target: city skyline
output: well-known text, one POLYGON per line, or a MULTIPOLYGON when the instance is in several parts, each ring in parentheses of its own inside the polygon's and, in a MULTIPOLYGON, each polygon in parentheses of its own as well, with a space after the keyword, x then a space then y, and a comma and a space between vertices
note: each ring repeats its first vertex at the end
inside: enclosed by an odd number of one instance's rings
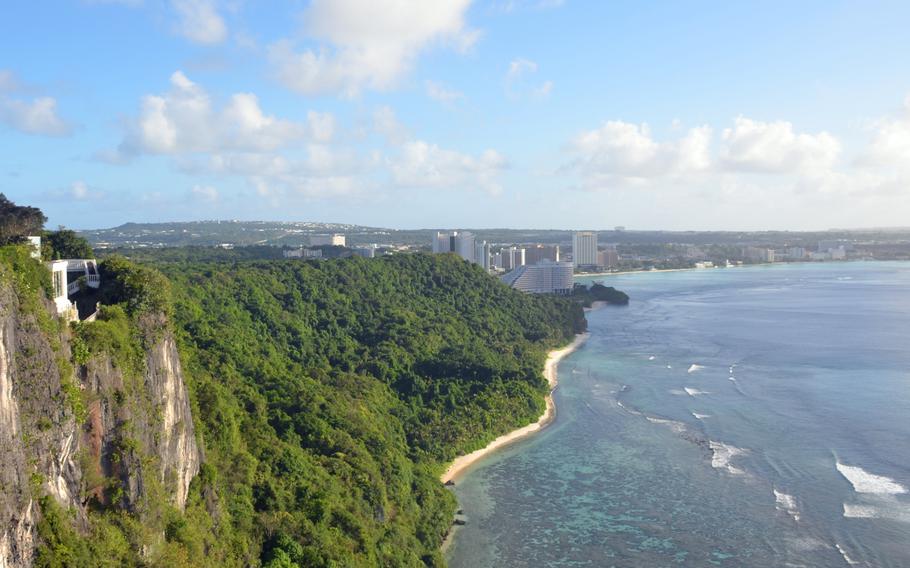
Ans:
POLYGON ((893 55, 910 47, 902 27, 910 8, 901 2, 849 3, 828 2, 682 5, 667 2, 649 6, 554 0, 498 1, 440 0, 415 6, 404 2, 315 1, 268 7, 235 0, 69 0, 40 5, 11 5, 0 25, 0 190, 13 200, 42 207, 53 224, 88 230, 133 222, 227 219, 337 222, 389 228, 486 227, 553 229, 626 227, 675 230, 809 230, 905 226, 910 207, 910 65, 893 55))

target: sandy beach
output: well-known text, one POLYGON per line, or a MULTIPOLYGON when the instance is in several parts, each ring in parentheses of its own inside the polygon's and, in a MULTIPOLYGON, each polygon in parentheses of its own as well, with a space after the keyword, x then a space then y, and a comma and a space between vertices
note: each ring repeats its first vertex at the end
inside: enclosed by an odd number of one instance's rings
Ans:
MULTIPOLYGON (((507 445, 532 434, 544 428, 555 416, 555 406, 552 397, 550 393, 546 397, 546 409, 543 415, 537 421, 522 428, 515 430, 497 438, 485 447, 455 459, 439 479, 444 483, 453 480, 473 464, 487 455, 507 445)), ((560 360, 574 351, 587 340, 589 333, 577 334, 575 338, 568 346, 561 349, 550 351, 544 367, 544 375, 550 386, 551 392, 556 387, 558 379, 557 368, 560 360)))

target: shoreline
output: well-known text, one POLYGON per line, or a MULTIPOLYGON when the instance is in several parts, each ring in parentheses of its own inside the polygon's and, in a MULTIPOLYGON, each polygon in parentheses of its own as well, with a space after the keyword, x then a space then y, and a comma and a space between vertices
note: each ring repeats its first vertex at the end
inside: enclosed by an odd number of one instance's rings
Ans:
POLYGON ((710 268, 700 268, 691 267, 687 268, 664 269, 644 270, 635 270, 612 272, 582 273, 574 274, 572 278, 578 278, 600 276, 616 276, 638 274, 658 273, 684 271, 707 270, 713 270, 710 268))
MULTIPOLYGON (((699 268, 695 267, 664 269, 653 269, 629 270, 613 272, 581 273, 573 274, 573 279, 598 276, 614 276, 655 273, 686 271, 710 271, 716 269, 724 269, 735 268, 781 266, 791 265, 814 264, 812 265, 824 264, 866 262, 869 260, 863 259, 844 259, 846 260, 828 261, 823 261, 801 260, 793 261, 765 262, 725 266, 717 265, 711 268, 699 268)), ((899 260, 884 260, 878 261, 873 259, 871 262, 903 262, 899 260)))
POLYGON ((452 482, 474 464, 483 458, 499 449, 539 431, 548 425, 555 417, 555 404, 551 395, 558 383, 557 370, 559 362, 565 357, 573 352, 587 340, 590 335, 589 331, 581 334, 577 334, 570 344, 560 349, 550 351, 544 367, 544 375, 550 385, 550 391, 545 397, 546 409, 537 421, 507 433, 496 438, 485 447, 464 455, 457 457, 440 477, 440 481, 444 484, 452 482))
MULTIPOLYGON (((456 458, 439 478, 443 484, 454 483, 455 479, 466 472, 470 467, 489 455, 502 448, 536 433, 550 424, 555 418, 556 409, 552 394, 558 384, 558 365, 561 360, 575 351, 586 342, 590 336, 590 332, 586 332, 575 335, 574 339, 565 347, 550 351, 544 365, 543 373, 548 383, 550 389, 545 398, 546 408, 542 416, 535 422, 498 437, 483 448, 456 458)), ((440 550, 445 553, 453 541, 459 525, 453 524, 445 536, 440 546, 440 550)), ((607 306, 607 302, 595 301, 592 306, 583 308, 585 313, 607 306)), ((459 510, 455 515, 455 519, 464 512, 459 510)))

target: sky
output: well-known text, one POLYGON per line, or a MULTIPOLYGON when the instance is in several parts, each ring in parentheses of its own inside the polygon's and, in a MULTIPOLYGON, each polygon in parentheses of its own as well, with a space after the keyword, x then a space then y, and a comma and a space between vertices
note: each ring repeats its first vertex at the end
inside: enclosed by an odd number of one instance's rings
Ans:
POLYGON ((903 1, 730 1, 489 0, 44 0, 6 3, 0 23, 0 191, 15 202, 41 207, 53 227, 104 228, 124 223, 221 219, 337 222, 396 228, 501 228, 731 230, 910 227, 910 3, 903 1))

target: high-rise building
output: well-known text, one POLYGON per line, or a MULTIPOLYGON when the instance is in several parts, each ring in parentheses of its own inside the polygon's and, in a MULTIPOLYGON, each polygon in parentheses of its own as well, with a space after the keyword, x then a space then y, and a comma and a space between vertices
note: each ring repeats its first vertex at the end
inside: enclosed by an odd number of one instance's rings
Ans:
POLYGON ((437 232, 432 241, 432 253, 440 253, 453 252, 453 239, 457 232, 437 232))
POLYGON ((457 253, 462 258, 470 262, 476 262, 475 257, 475 242, 476 240, 473 234, 467 231, 455 233, 453 251, 457 253))
POLYGON ((596 266, 598 262, 597 255, 597 233, 592 231, 583 231, 574 233, 573 238, 573 264, 576 268, 586 266, 596 266))
POLYGON ((617 249, 613 246, 609 246, 603 250, 597 253, 598 259, 597 265, 606 268, 612 268, 617 266, 619 258, 617 249))
POLYGON ((488 271, 492 269, 491 260, 491 252, 490 245, 485 241, 480 242, 475 242, 474 261, 483 268, 488 271))
POLYGON ((573 276, 573 264, 566 262, 554 262, 546 259, 535 265, 523 265, 502 276, 501 280, 512 288, 529 293, 544 293, 564 295, 571 294, 574 285, 573 276))
POLYGON ((501 252, 499 252, 490 254, 490 264, 492 269, 497 270, 503 270, 503 264, 502 260, 503 256, 501 252))
POLYGON ((375 248, 372 246, 356 246, 351 249, 355 255, 360 256, 366 258, 375 258, 375 248))
POLYGON ((549 260, 557 263, 560 259, 560 251, 558 245, 552 245, 536 244, 525 247, 525 258, 526 264, 531 265, 540 263, 543 260, 549 260))
POLYGON ((442 253, 453 252, 457 254, 465 260, 479 264, 488 269, 490 265, 489 256, 489 245, 484 241, 477 243, 474 234, 468 231, 454 231, 450 232, 437 232, 433 238, 431 244, 433 253, 442 253), (487 254, 485 256, 483 250, 487 250, 487 254))
POLYGON ((501 249, 502 261, 502 268, 509 271, 526 264, 525 248, 522 248, 513 246, 501 249))

